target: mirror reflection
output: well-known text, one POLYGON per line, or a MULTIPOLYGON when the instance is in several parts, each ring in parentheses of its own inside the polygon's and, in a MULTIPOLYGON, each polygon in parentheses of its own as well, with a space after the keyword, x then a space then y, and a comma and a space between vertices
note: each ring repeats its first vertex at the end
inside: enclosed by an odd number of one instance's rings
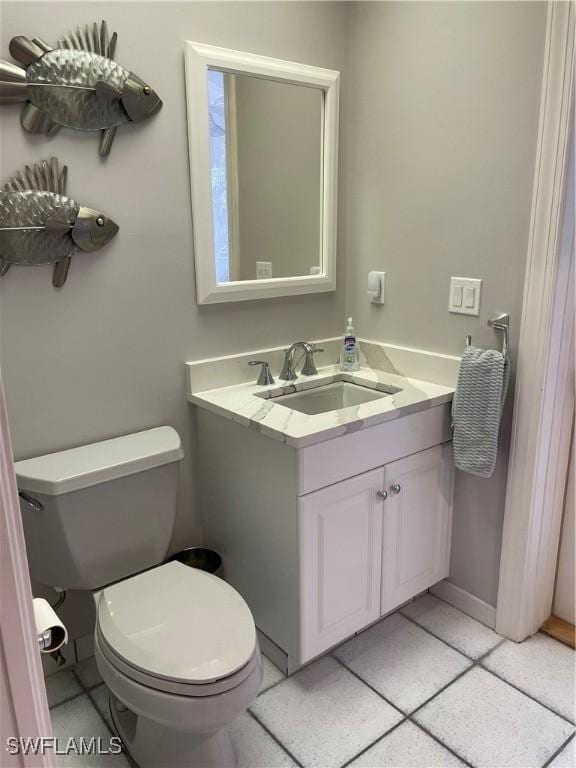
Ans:
POLYGON ((217 283, 320 274, 321 269, 322 127, 323 93, 320 89, 292 83, 208 69, 208 89, 213 228, 217 283))

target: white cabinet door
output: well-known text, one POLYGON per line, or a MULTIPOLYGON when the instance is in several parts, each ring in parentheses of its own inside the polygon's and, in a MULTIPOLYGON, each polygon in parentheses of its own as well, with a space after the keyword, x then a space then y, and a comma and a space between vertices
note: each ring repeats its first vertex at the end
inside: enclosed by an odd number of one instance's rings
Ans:
POLYGON ((384 470, 377 469, 299 498, 301 605, 300 662, 304 663, 377 619, 380 614, 380 600, 383 502, 377 497, 377 492, 383 490, 384 470))
POLYGON ((447 576, 449 567, 452 509, 453 469, 451 443, 426 450, 385 466, 385 486, 389 496, 384 504, 382 571, 382 614, 386 613, 447 576))

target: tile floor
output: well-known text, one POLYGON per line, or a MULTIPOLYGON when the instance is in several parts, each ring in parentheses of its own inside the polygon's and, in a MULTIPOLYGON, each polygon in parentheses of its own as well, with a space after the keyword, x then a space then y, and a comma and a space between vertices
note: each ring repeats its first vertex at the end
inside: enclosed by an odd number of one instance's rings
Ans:
MULTIPOLYGON (((541 633, 519 645, 506 641, 492 631, 428 593, 287 679, 266 658, 263 689, 251 709, 234 724, 232 732, 240 768, 445 768, 471 766, 478 768, 576 768, 575 741, 575 652, 541 633)), ((106 739, 112 734, 106 690, 91 658, 46 679, 54 732, 59 738, 99 736, 106 739)), ((61 767, 128 768, 124 754, 106 757, 60 757, 61 767)))

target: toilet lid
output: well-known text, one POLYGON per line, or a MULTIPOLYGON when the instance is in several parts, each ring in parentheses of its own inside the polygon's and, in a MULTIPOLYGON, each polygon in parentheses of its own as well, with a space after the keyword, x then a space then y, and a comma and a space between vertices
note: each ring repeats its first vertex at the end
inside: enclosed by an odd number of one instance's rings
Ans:
POLYGON ((255 649, 256 633, 253 618, 247 605, 238 592, 220 578, 177 562, 171 562, 103 589, 98 599, 98 622, 101 633, 112 649, 129 664, 151 675, 183 682, 209 683, 232 674, 248 662, 255 649))

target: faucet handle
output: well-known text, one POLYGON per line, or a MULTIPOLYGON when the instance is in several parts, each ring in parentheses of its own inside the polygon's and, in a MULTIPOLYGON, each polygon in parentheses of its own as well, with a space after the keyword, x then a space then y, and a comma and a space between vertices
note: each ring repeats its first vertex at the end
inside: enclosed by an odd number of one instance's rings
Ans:
POLYGON ((310 376, 318 374, 314 359, 314 354, 317 352, 324 352, 323 348, 313 346, 308 350, 306 350, 305 357, 305 361, 301 371, 302 375, 310 376))
POLYGON ((262 367, 256 384, 264 386, 267 385, 271 385, 275 383, 274 379, 270 371, 270 367, 267 361, 254 360, 248 363, 249 366, 261 365, 262 367))

